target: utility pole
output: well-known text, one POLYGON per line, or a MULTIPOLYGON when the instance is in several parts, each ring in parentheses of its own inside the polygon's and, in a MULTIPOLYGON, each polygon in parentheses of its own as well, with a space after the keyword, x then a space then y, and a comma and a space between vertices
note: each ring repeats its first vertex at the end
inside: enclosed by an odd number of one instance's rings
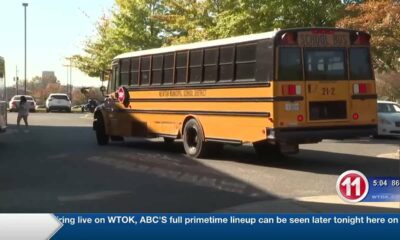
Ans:
POLYGON ((72 98, 72 92, 73 88, 72 81, 72 69, 73 65, 72 63, 72 59, 71 57, 67 57, 66 60, 69 60, 69 64, 63 65, 63 66, 67 67, 67 90, 69 93, 71 100, 72 98), (69 79, 68 76, 68 72, 69 74, 69 79))
POLYGON ((24 16, 25 22, 24 26, 25 36, 25 61, 24 78, 24 93, 26 96, 27 91, 26 86, 27 88, 27 30, 26 32, 27 24, 27 16, 26 11, 28 4, 29 3, 22 3, 22 4, 24 8, 24 16))
POLYGON ((16 71, 14 81, 15 79, 16 85, 16 95, 18 95, 19 85, 18 69, 18 68, 16 65, 16 71))

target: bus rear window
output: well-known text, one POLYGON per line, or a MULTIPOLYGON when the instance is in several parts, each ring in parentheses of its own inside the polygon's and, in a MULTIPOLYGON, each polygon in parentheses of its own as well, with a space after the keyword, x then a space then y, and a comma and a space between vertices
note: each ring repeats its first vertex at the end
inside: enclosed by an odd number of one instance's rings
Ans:
POLYGON ((278 79, 281 80, 303 80, 302 68, 301 57, 301 53, 300 48, 294 47, 287 48, 281 47, 279 51, 279 64, 278 79))
POLYGON ((304 53, 305 75, 307 80, 347 80, 347 75, 345 67, 345 58, 344 49, 327 50, 319 49, 305 49, 304 53))
POLYGON ((367 48, 352 48, 349 50, 350 68, 350 79, 353 80, 369 80, 373 79, 372 74, 372 69, 370 61, 369 49, 367 48))

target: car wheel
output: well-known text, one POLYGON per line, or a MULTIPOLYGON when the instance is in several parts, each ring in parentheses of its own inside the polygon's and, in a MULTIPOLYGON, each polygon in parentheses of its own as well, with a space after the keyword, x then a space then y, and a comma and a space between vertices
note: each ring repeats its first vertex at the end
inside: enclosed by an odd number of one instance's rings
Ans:
POLYGON ((106 134, 104 121, 102 116, 100 114, 96 119, 95 132, 96 130, 96 137, 98 145, 107 145, 109 142, 110 137, 106 134))
POLYGON ((46 108, 46 111, 47 113, 51 111, 50 110, 49 108, 46 108))

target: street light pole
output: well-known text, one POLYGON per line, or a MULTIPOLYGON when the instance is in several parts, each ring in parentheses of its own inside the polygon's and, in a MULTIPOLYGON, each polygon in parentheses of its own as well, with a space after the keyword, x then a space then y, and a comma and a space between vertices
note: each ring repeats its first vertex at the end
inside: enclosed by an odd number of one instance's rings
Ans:
POLYGON ((26 9, 28 5, 28 3, 22 3, 22 4, 24 8, 24 17, 25 25, 24 23, 25 40, 24 47, 25 45, 25 55, 24 62, 25 60, 24 73, 24 92, 25 96, 27 92, 26 86, 27 88, 27 29, 26 31, 27 25, 27 18, 26 9))

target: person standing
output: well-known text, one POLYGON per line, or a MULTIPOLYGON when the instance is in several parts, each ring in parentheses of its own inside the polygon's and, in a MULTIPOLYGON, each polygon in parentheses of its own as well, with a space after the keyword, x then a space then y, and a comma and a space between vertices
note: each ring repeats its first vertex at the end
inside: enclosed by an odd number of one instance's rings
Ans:
POLYGON ((17 123, 18 129, 20 126, 20 122, 22 118, 24 121, 26 130, 24 131, 28 132, 28 124, 29 106, 27 100, 25 96, 21 96, 20 99, 20 103, 18 109, 17 123))

